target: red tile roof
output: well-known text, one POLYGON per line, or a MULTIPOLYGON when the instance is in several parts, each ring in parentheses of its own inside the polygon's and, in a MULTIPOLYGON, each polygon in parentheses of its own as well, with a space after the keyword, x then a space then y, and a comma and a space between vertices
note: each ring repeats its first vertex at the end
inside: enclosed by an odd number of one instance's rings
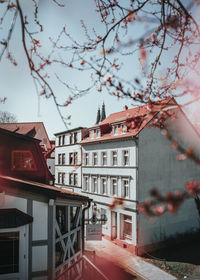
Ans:
POLYGON ((174 99, 169 98, 162 101, 156 102, 152 105, 145 105, 130 109, 115 113, 114 113, 110 115, 98 125, 91 128, 93 129, 104 126, 104 125, 109 124, 110 128, 106 133, 102 133, 101 137, 90 139, 92 138, 88 137, 84 139, 80 142, 82 144, 91 142, 95 142, 114 139, 130 137, 131 136, 136 136, 154 117, 160 111, 167 106, 175 105, 175 103, 174 99), (131 123, 131 121, 135 121, 138 117, 139 121, 141 117, 141 119, 140 124, 135 127, 137 128, 131 128, 125 133, 123 133, 119 132, 118 135, 113 135, 113 131, 111 129, 112 124, 122 123, 126 122, 127 125, 131 123))
POLYGON ((26 134, 29 132, 30 132, 34 127, 37 133, 38 129, 44 124, 41 122, 28 122, 26 123, 0 123, 0 128, 2 128, 8 130, 12 132, 17 132, 17 133, 25 135, 26 134))
MULTIPOLYGON (((90 199, 86 196, 76 193, 69 189, 60 188, 55 186, 45 184, 29 180, 16 178, 17 177, 6 176, 0 175, 0 179, 4 179, 4 180, 12 182, 25 184, 30 186, 34 186, 39 192, 39 190, 54 191, 58 195, 69 195, 73 197, 73 196, 81 199, 89 200, 90 199)), ((1 185, 0 188, 1 190, 1 185)))
POLYGON ((41 140, 40 146, 45 145, 46 145, 47 150, 51 149, 51 144, 49 140, 49 138, 44 125, 43 122, 26 122, 22 123, 0 123, 0 128, 5 129, 9 131, 19 133, 17 134, 27 135, 31 137, 41 140), (44 137, 46 140, 46 142, 44 142, 44 137))

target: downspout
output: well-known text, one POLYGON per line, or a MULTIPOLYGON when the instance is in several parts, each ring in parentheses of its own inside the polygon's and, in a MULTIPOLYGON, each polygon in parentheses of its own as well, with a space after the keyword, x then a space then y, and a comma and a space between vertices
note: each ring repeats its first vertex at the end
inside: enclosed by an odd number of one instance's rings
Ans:
POLYGON ((138 251, 139 237, 139 214, 137 208, 138 203, 139 199, 139 193, 138 195, 139 189, 139 181, 138 183, 139 177, 139 173, 138 175, 139 169, 139 146, 138 148, 139 144, 139 136, 136 138, 135 136, 133 139, 136 145, 136 241, 135 254, 138 255, 138 251))
POLYGON ((83 254, 85 249, 84 247, 84 243, 85 229, 85 211, 89 209, 91 205, 91 199, 90 201, 89 199, 88 204, 87 206, 83 208, 82 213, 82 254, 83 254))

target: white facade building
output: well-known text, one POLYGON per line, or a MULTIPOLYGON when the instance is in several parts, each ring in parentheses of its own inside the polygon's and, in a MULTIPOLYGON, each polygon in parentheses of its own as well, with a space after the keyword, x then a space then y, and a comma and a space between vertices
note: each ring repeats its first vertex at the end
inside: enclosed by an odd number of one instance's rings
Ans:
POLYGON ((180 153, 176 150, 171 148, 168 140, 156 127, 151 125, 156 119, 162 113, 163 125, 170 133, 184 148, 193 147, 195 152, 199 153, 200 137, 177 104, 174 100, 168 99, 157 103, 150 108, 146 105, 112 114, 99 124, 87 129, 80 128, 56 134, 56 186, 71 188, 75 191, 88 196, 93 200, 92 206, 88 213, 86 218, 91 217, 95 208, 99 217, 105 213, 108 219, 103 226, 103 232, 104 236, 119 245, 137 254, 141 254, 147 250, 153 250, 157 244, 164 245, 165 240, 186 233, 197 230, 199 221, 197 208, 193 198, 186 201, 175 215, 168 213, 161 217, 155 217, 154 224, 142 214, 138 212, 138 204, 145 202, 150 197, 149 192, 152 188, 156 188, 162 193, 184 190, 185 183, 192 179, 198 181, 200 178, 198 166, 190 159, 186 159, 180 162, 175 159, 180 153), (167 115, 175 114, 171 121, 167 115), (75 132, 77 141, 72 141, 75 132), (75 163, 74 158, 78 159, 75 163))
MULTIPOLYGON (((176 118, 172 120, 168 119, 164 122, 165 126, 180 143, 186 147, 193 147, 197 151, 200 144, 200 138, 184 114, 178 107, 174 100, 167 100, 165 103, 159 102, 150 109, 146 106, 139 107, 112 114, 99 124, 93 127, 89 128, 89 135, 81 141, 83 157, 82 170, 82 192, 90 197, 93 201, 95 208, 97 207, 99 215, 106 214, 108 219, 107 223, 103 227, 103 233, 107 238, 137 254, 141 254, 147 250, 155 249, 156 244, 161 244, 168 238, 189 232, 194 231, 198 229, 198 212, 194 200, 190 199, 183 204, 180 210, 174 215, 168 213, 161 217, 155 217, 155 222, 153 223, 137 210, 137 205, 144 202, 150 197, 149 192, 152 188, 156 188, 164 194, 168 191, 183 190, 186 182, 192 179, 199 180, 199 169, 197 165, 189 159, 179 162, 176 158, 179 152, 170 147, 170 143, 164 135, 155 127, 149 126, 150 123, 154 121, 158 113, 170 110, 175 113, 176 118), (188 213, 193 213, 191 215, 189 219, 188 213)), ((89 216, 91 216, 93 209, 91 209, 89 216)))
POLYGON ((55 155, 55 185, 66 188, 71 189, 78 193, 81 193, 82 180, 81 173, 82 156, 81 147, 79 143, 87 133, 87 129, 80 127, 74 129, 58 133, 55 134, 56 138, 55 155))

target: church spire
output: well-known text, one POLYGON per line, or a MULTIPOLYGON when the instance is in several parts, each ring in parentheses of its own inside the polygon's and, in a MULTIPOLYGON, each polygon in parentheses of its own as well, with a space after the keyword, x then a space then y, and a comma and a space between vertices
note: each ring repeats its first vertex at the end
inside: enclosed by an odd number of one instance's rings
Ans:
POLYGON ((101 117, 100 111, 100 109, 99 107, 97 113, 96 123, 97 125, 100 121, 101 117))
POLYGON ((104 101, 102 105, 101 116, 101 121, 103 121, 106 117, 105 106, 104 101))

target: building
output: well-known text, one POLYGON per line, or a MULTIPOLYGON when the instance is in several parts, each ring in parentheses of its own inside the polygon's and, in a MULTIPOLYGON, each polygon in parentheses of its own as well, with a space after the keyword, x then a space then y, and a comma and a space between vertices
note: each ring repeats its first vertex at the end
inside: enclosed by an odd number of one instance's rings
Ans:
POLYGON ((81 267, 83 231, 83 214, 85 207, 87 208, 90 201, 88 198, 76 193, 49 185, 52 176, 47 167, 43 157, 39 141, 31 137, 0 129, 0 249, 0 279, 13 279, 22 280, 33 279, 37 280, 42 279, 62 279, 63 275, 68 278, 70 272, 77 277, 81 275, 82 271, 81 267), (68 268, 73 266, 73 270, 68 268))
POLYGON ((99 124, 89 128, 89 134, 80 143, 82 147, 82 193, 88 195, 94 202, 92 211, 97 208, 98 215, 106 214, 108 219, 107 223, 103 227, 103 233, 107 238, 137 254, 141 254, 146 251, 155 248, 156 245, 163 245, 166 240, 174 236, 188 232, 197 230, 199 217, 194 200, 190 199, 183 204, 178 212, 174 215, 168 213, 161 217, 156 217, 154 223, 138 212, 137 205, 145 201, 149 198, 149 191, 153 188, 157 188, 163 193, 183 189, 186 182, 191 179, 199 180, 199 167, 190 159, 186 159, 180 162, 175 159, 180 152, 171 148, 168 140, 152 123, 156 124, 157 117, 162 115, 163 121, 163 125, 185 148, 192 147, 198 152, 200 143, 200 137, 191 124, 183 112, 172 98, 162 102, 158 102, 151 106, 146 105, 112 114, 99 124))
POLYGON ((44 156, 46 160, 47 166, 49 170, 53 176, 54 178, 54 182, 55 180, 55 141, 50 141, 51 145, 52 148, 47 152, 44 155, 44 156))
POLYGON ((50 171, 53 176, 55 176, 55 168, 54 164, 55 160, 54 156, 54 151, 55 141, 50 141, 47 132, 43 123, 44 122, 27 122, 23 123, 0 123, 0 128, 8 130, 12 132, 20 134, 34 138, 40 140, 40 145, 42 149, 45 159, 47 159, 47 164, 50 171))
POLYGON ((56 138, 55 155, 55 185, 61 187, 71 189, 78 193, 81 193, 82 179, 81 173, 82 155, 80 141, 87 135, 88 131, 87 128, 79 127, 74 129, 61 132, 55 134, 56 138))

